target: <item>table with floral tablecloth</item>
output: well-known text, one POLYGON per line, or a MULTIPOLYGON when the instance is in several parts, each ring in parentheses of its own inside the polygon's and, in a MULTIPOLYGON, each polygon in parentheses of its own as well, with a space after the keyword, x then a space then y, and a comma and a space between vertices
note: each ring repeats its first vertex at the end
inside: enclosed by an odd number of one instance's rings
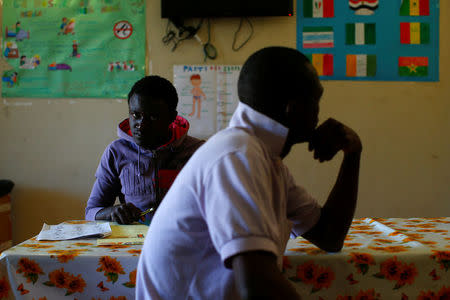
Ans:
MULTIPOLYGON (((421 218, 399 219, 364 218, 354 220, 342 251, 338 253, 325 253, 302 238, 289 240, 284 257, 283 273, 293 283, 303 299, 324 300, 361 300, 365 299, 432 300, 450 299, 450 218, 421 218)), ((137 264, 142 245, 110 245, 98 246, 95 240, 78 240, 51 242, 39 241, 32 238, 2 253, 0 257, 0 299, 78 299, 127 300, 134 299, 137 264)))
MULTIPOLYGON (((96 239, 73 240, 63 241, 38 241, 32 238, 2 253, 0 257, 0 299, 33 299, 37 300, 64 299, 71 300, 98 299, 118 300, 135 299, 136 268, 142 245, 97 245, 96 239)), ((67 221, 71 223, 80 223, 88 221, 67 221)))
POLYGON ((296 287, 303 299, 326 300, 352 300, 373 299, 418 300, 435 300, 450 299, 450 218, 411 218, 407 219, 395 218, 384 219, 380 218, 371 218, 355 219, 347 236, 342 251, 338 253, 327 253, 319 249, 304 239, 300 238, 289 240, 286 250, 283 263, 283 272, 296 287))

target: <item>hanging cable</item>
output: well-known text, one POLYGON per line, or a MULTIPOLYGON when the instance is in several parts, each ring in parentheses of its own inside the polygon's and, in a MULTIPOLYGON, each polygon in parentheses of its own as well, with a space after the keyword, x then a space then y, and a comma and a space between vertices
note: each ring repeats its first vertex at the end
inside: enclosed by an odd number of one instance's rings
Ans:
POLYGON ((211 37, 210 32, 211 23, 210 25, 210 19, 207 19, 208 24, 207 27, 208 37, 207 41, 203 46, 204 57, 204 61, 208 60, 206 59, 208 58, 213 60, 217 58, 217 50, 210 42, 211 37))
POLYGON ((253 31, 253 26, 250 20, 246 17, 242 17, 240 20, 239 26, 237 30, 234 35, 233 39, 232 50, 237 51, 238 51, 250 40, 253 35, 254 29, 253 31), (247 39, 238 47, 236 47, 237 36, 241 29, 243 24, 244 19, 246 20, 250 27, 250 33, 247 39))

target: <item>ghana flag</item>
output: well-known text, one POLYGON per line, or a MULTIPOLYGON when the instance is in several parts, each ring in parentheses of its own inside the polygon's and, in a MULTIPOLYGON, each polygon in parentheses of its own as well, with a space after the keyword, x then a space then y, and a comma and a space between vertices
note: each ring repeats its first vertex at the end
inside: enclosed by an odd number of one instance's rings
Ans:
POLYGON ((347 77, 374 77, 376 74, 376 55, 370 55, 361 54, 357 55, 347 55, 346 60, 347 67, 346 74, 347 77))
POLYGON ((430 41, 430 25, 427 23, 422 23, 414 22, 410 23, 404 22, 400 22, 400 39, 402 44, 428 44, 430 41))
POLYGON ((421 77, 428 76, 428 57, 399 57, 399 76, 408 76, 421 77))
POLYGON ((308 57, 312 64, 315 68, 319 76, 332 76, 333 74, 333 55, 331 54, 307 54, 306 56, 308 57))
POLYGON ((347 23, 346 26, 346 45, 355 45, 376 44, 376 27, 375 23, 347 23))
POLYGON ((430 14, 429 1, 430 0, 402 0, 402 2, 400 10, 400 16, 426 16, 430 14))

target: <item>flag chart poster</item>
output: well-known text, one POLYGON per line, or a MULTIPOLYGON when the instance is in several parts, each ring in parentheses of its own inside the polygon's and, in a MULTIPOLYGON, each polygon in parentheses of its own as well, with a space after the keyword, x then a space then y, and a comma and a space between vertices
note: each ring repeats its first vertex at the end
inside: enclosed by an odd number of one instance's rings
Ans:
POLYGON ((297 48, 308 57, 316 69, 321 79, 326 80, 404 81, 439 81, 439 0, 297 0, 297 48))
POLYGON ((177 109, 179 114, 188 120, 190 124, 190 134, 199 138, 207 138, 218 131, 227 127, 232 115, 238 104, 237 87, 237 83, 241 68, 239 65, 175 65, 173 70, 174 72, 174 84, 179 96, 179 100, 177 109))
POLYGON ((9 0, 3 2, 2 37, 2 60, 7 62, 7 69, 2 71, 2 96, 11 97, 62 98, 66 97, 83 98, 125 98, 134 83, 145 75, 146 36, 145 31, 145 0, 9 0))

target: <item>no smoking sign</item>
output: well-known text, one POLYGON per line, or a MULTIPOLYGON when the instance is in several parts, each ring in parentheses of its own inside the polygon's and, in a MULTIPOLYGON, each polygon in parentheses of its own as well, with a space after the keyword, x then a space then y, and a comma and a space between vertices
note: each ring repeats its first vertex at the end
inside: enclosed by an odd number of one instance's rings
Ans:
POLYGON ((116 23, 115 24, 113 30, 115 36, 120 39, 126 39, 130 37, 132 35, 133 29, 132 24, 127 21, 123 20, 116 23))

